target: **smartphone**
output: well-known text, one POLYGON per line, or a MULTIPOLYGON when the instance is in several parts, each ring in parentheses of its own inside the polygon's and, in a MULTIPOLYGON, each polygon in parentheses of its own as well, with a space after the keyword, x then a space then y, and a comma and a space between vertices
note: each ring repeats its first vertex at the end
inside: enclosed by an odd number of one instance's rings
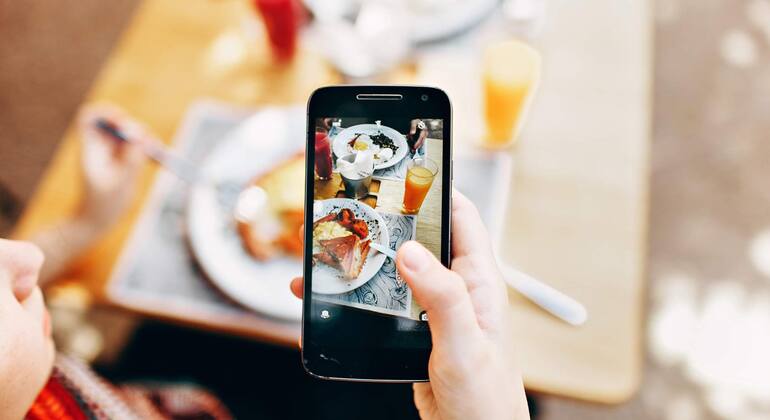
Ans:
POLYGON ((302 361, 307 372, 316 377, 327 379, 382 382, 411 382, 427 380, 431 340, 426 314, 415 300, 411 290, 396 270, 395 253, 402 244, 410 240, 419 241, 447 267, 450 259, 450 208, 452 185, 451 107, 448 97, 441 89, 419 86, 331 86, 317 89, 308 100, 304 250, 304 292, 302 334, 302 361))

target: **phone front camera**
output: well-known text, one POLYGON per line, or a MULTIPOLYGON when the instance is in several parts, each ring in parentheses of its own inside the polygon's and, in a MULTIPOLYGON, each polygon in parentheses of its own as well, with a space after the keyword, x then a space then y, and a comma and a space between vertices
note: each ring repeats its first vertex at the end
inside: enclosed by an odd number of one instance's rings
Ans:
POLYGON ((428 100, 428 96, 427 94, 423 94, 422 96, 421 94, 421 99, 422 101, 426 101, 428 100))

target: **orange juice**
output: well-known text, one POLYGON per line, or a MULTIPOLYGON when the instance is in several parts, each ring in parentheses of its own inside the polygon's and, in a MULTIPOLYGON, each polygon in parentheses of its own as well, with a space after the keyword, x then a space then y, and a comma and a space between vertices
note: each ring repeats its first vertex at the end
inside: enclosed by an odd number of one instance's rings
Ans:
POLYGON ((402 212, 409 214, 414 214, 419 211, 426 196, 432 185, 435 176, 437 172, 437 166, 434 162, 417 159, 409 164, 405 182, 405 189, 403 199, 402 212))
POLYGON ((483 80, 485 115, 487 126, 487 134, 484 140, 484 145, 493 148, 505 147, 515 142, 532 95, 538 84, 540 73, 540 54, 535 50, 523 42, 512 40, 488 47, 485 52, 483 80))

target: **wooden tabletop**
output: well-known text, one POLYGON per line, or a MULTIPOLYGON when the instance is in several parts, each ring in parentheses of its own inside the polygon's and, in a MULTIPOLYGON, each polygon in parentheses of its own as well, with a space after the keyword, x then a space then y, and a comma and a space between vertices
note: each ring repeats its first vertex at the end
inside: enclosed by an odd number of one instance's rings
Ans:
MULTIPOLYGON (((510 314, 527 387, 532 390, 606 403, 619 402, 631 396, 639 384, 642 359, 641 333, 647 199, 647 163, 649 130, 650 36, 649 4, 644 1, 619 4, 612 0, 589 2, 561 2, 548 8, 547 26, 535 46, 544 54, 544 71, 538 95, 514 157, 514 174, 502 237, 501 255, 509 262, 581 300, 589 310, 589 321, 579 329, 552 318, 511 290, 510 314)), ((293 65, 281 68, 272 65, 262 39, 249 39, 242 23, 252 13, 247 2, 238 0, 187 0, 182 7, 174 0, 145 0, 96 81, 86 101, 114 101, 145 123, 163 139, 171 139, 187 107, 198 97, 211 97, 242 106, 303 103, 316 86, 340 82, 333 72, 312 52, 303 51, 293 65)), ((14 234, 24 237, 72 212, 80 193, 77 186, 78 148, 75 130, 69 129, 14 234)), ((104 285, 135 221, 157 170, 150 167, 142 173, 139 197, 123 221, 86 255, 69 276, 82 282, 104 302, 104 285)), ((438 72, 423 68, 424 82, 445 88, 454 102, 455 140, 474 132, 478 87, 467 88, 467 75, 444 62, 431 64, 438 72)), ((265 319, 262 338, 284 343, 296 342, 297 328, 284 326, 272 332, 273 323, 265 319)))
POLYGON ((652 71, 652 35, 651 6, 646 0, 620 4, 612 0, 601 0, 588 3, 563 2, 549 9, 549 21, 538 47, 543 53, 544 70, 540 91, 516 154, 503 251, 504 258, 583 302, 590 316, 584 327, 574 328, 546 316, 515 293, 511 293, 511 313, 528 387, 603 402, 620 402, 632 396, 641 382, 644 289, 646 254, 652 71))
MULTIPOLYGON (((543 56, 543 71, 540 86, 517 146, 510 151, 513 161, 513 175, 500 242, 501 259, 542 280, 582 302, 588 310, 588 322, 578 329, 551 317, 517 293, 510 290, 510 315, 527 389, 607 403, 617 403, 630 398, 639 387, 643 357, 643 315, 648 199, 652 35, 651 7, 648 1, 627 2, 621 6, 613 0, 600 0, 589 2, 550 2, 542 34, 533 43, 543 56)), ((455 113, 455 156, 462 153, 481 124, 479 89, 467 88, 464 81, 473 78, 475 69, 462 70, 466 57, 461 57, 457 66, 447 62, 424 71, 421 79, 449 87, 455 113), (451 66, 453 73, 440 70, 451 66)))

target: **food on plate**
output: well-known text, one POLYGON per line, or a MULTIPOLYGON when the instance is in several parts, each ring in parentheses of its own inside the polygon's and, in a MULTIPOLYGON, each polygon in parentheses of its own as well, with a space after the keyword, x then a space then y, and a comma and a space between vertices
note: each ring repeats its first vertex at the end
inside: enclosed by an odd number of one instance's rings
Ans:
POLYGON ((350 279, 355 279, 360 273, 369 250, 370 240, 361 241, 359 237, 355 235, 350 235, 321 241, 319 242, 324 251, 318 254, 318 260, 340 270, 345 278, 350 279))
POLYGON ((385 136, 381 131, 376 134, 370 137, 375 145, 381 148, 385 148, 390 149, 394 154, 398 147, 389 136, 385 136))
POLYGON ((247 252, 257 260, 264 261, 283 255, 302 256, 303 246, 298 233, 303 223, 304 205, 304 155, 299 153, 282 162, 254 179, 246 189, 240 194, 235 211, 237 230, 247 252))
POLYGON ((393 157, 398 149, 398 146, 388 137, 379 131, 377 134, 369 135, 362 133, 356 133, 354 137, 347 143, 347 148, 348 152, 353 153, 360 151, 364 151, 371 150, 374 158, 375 164, 386 162, 393 157))
POLYGON ((363 151, 368 150, 371 144, 371 141, 368 135, 362 134, 357 134, 348 142, 349 150, 354 151, 363 151))
POLYGON ((344 208, 336 212, 330 213, 314 222, 313 227, 313 261, 322 263, 339 270, 345 279, 354 279, 359 275, 368 255, 371 240, 368 239, 369 231, 366 221, 356 218, 352 210, 344 208))

